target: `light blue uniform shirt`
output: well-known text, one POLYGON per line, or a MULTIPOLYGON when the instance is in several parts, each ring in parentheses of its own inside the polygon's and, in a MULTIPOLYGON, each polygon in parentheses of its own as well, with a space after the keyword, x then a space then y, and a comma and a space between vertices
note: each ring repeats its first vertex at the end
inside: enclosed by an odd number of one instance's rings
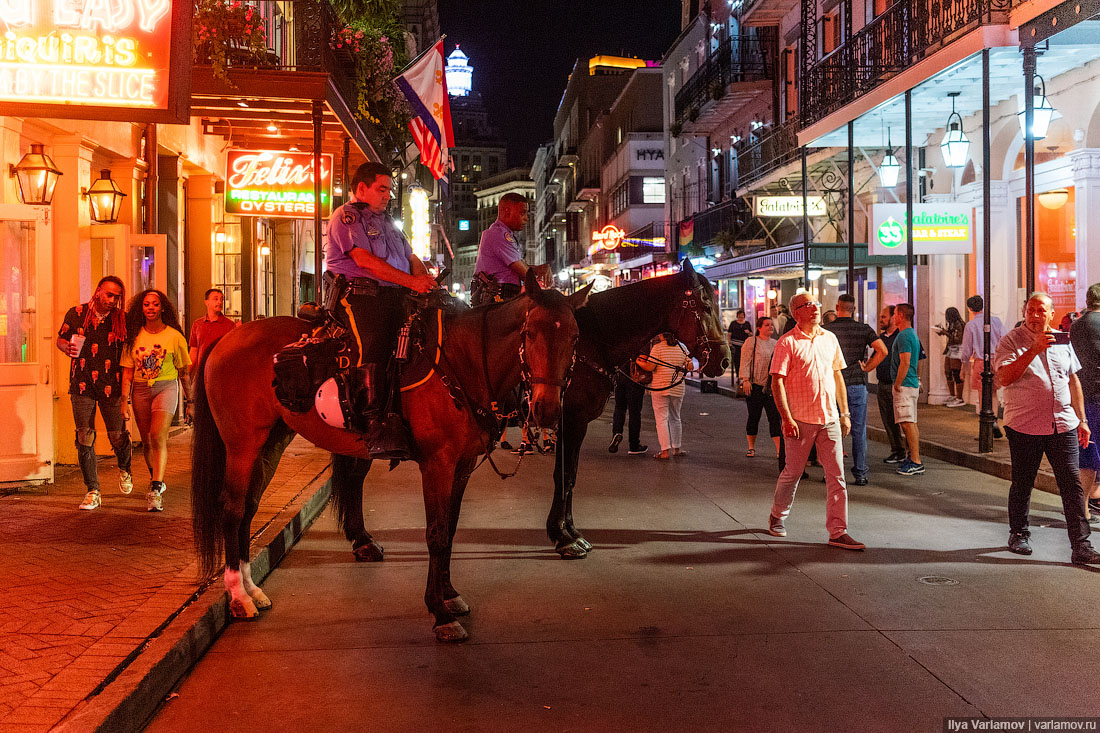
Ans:
POLYGON ((475 269, 475 273, 482 272, 495 276, 499 283, 521 285, 520 278, 509 266, 513 263, 524 259, 515 235, 501 220, 497 219, 483 234, 480 241, 475 269))
POLYGON ((411 246, 387 214, 377 214, 365 207, 361 208, 349 203, 338 208, 330 217, 327 231, 326 256, 326 270, 350 277, 362 277, 369 278, 384 286, 398 287, 397 285, 375 277, 355 263, 350 254, 352 249, 358 247, 384 260, 393 267, 411 275, 410 258, 413 254, 411 246))

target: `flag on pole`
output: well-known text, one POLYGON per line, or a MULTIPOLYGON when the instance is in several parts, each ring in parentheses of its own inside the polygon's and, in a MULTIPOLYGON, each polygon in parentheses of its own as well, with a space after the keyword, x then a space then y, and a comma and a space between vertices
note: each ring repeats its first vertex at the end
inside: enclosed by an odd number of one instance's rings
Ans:
POLYGON ((397 77, 395 82, 407 99, 415 115, 408 125, 423 162, 437 180, 445 177, 449 150, 454 144, 448 94, 446 86, 443 41, 441 38, 432 48, 397 77))

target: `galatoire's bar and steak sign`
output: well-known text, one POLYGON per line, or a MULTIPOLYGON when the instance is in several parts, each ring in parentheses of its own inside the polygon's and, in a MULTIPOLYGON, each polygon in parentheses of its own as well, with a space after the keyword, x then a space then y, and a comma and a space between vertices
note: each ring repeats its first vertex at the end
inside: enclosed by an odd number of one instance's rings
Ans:
MULTIPOLYGON (((225 203, 226 213, 250 216, 297 218, 313 218, 314 212, 313 153, 236 150, 230 150, 227 156, 225 203)), ((331 193, 333 158, 332 154, 321 154, 321 216, 328 217, 331 212, 331 193)))
POLYGON ((6 115, 174 123, 187 122, 189 112, 191 56, 190 37, 192 6, 191 0, 0 0, 0 105, 6 115))

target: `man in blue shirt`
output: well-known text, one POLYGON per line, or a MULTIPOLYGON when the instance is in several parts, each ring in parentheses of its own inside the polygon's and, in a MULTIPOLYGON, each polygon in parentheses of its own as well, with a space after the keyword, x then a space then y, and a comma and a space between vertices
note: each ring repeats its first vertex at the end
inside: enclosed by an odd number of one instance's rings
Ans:
POLYGON ((366 431, 372 458, 407 458, 409 454, 403 424, 385 415, 389 394, 389 364, 403 317, 404 287, 421 294, 438 286, 386 211, 391 197, 392 183, 390 170, 380 163, 368 162, 356 169, 351 186, 354 200, 335 210, 329 220, 325 249, 327 271, 348 278, 348 291, 339 299, 340 307, 355 338, 359 353, 357 365, 364 383, 363 413, 367 420, 366 431))
POLYGON ((903 475, 924 474, 925 468, 920 458, 919 433, 917 422, 917 408, 920 384, 917 368, 920 356, 921 346, 913 325, 914 309, 911 304, 903 303, 896 306, 894 310, 893 323, 898 333, 891 347, 891 373, 893 380, 894 419, 905 435, 910 457, 897 466, 896 473, 903 475))
MULTIPOLYGON (((529 267, 525 261, 515 233, 525 229, 528 218, 528 202, 524 196, 515 192, 504 194, 498 204, 498 218, 482 235, 479 246, 474 280, 471 285, 472 299, 471 304, 475 306, 496 300, 506 300, 519 295, 522 289, 522 283, 529 267)), ((534 267, 541 279, 547 266, 542 265, 534 267)))

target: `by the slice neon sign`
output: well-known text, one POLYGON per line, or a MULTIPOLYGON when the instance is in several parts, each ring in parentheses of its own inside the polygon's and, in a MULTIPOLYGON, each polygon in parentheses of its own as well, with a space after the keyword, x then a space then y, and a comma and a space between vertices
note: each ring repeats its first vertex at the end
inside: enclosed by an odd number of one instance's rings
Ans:
POLYGON ((621 245, 625 237, 625 232, 621 229, 613 225, 609 224, 599 231, 593 232, 592 237, 593 243, 589 249, 589 254, 592 255, 602 249, 609 251, 613 251, 621 245))

